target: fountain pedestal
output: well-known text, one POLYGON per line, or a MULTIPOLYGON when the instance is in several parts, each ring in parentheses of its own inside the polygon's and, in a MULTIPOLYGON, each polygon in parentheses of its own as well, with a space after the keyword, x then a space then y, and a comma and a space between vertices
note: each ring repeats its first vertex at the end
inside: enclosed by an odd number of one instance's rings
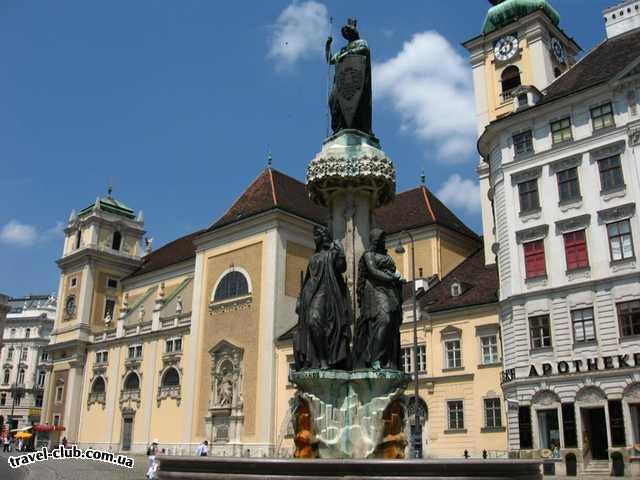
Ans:
POLYGON ((389 449, 395 452, 403 451, 406 444, 406 436, 404 432, 404 398, 403 393, 411 377, 403 372, 387 370, 359 370, 350 372, 338 370, 305 370, 291 374, 290 381, 298 386, 298 392, 292 401, 294 410, 308 411, 311 419, 311 427, 319 457, 331 459, 348 458, 384 458, 389 449))

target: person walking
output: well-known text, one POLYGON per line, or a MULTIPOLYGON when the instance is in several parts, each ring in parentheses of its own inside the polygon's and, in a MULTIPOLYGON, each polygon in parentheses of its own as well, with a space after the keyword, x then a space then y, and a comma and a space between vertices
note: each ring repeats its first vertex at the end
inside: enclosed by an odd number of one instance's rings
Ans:
POLYGON ((156 460, 156 456, 158 452, 158 439, 153 439, 151 446, 147 449, 148 461, 148 469, 146 475, 147 479, 152 480, 157 479, 157 471, 158 465, 156 460))
POLYGON ((9 437, 7 434, 3 439, 3 452, 7 452, 9 451, 10 441, 9 437))
POLYGON ((18 446, 17 451, 21 452, 23 451, 24 443, 21 437, 18 441, 18 446))
POLYGON ((208 442, 209 441, 205 440, 197 447, 196 452, 196 456, 207 456, 208 454, 208 442))

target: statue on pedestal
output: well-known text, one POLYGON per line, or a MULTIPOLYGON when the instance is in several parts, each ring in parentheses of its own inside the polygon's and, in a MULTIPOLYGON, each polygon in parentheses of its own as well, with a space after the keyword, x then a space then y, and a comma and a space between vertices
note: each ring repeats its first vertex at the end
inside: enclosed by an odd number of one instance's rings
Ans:
POLYGON ((386 252, 386 233, 380 229, 373 229, 370 233, 370 247, 362 256, 359 262, 358 271, 357 291, 360 316, 356 326, 354 346, 354 356, 356 368, 364 368, 400 370, 400 326, 402 322, 402 282, 393 260, 386 252))
POLYGON ((356 20, 350 18, 341 31, 342 35, 349 43, 337 53, 332 55, 331 51, 332 37, 328 38, 325 47, 326 62, 335 66, 334 84, 329 99, 329 106, 331 114, 331 125, 334 133, 344 129, 355 129, 372 136, 372 100, 370 51, 367 42, 359 37, 356 20))
POLYGON ((347 288, 342 275, 346 270, 346 258, 341 246, 332 240, 327 227, 314 227, 314 238, 316 250, 309 263, 296 309, 299 318, 294 341, 294 353, 296 370, 315 368, 326 369, 349 369, 351 357, 350 351, 351 329, 351 310, 348 299, 347 288))

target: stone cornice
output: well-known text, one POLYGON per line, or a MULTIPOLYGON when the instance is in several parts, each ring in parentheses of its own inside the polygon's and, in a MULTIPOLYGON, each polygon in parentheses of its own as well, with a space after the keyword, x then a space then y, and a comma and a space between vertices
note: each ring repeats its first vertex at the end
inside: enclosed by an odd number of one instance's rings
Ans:
POLYGON ((516 241, 520 244, 545 238, 547 236, 549 229, 549 225, 545 224, 521 230, 516 232, 516 241))
POLYGON ((560 220, 555 222, 556 234, 561 234, 569 232, 586 228, 590 225, 591 217, 590 213, 578 216, 567 219, 560 220))
POLYGON ((625 219, 632 217, 635 213, 636 207, 635 203, 629 203, 622 205, 598 211, 598 217, 599 221, 603 223, 607 223, 625 219))

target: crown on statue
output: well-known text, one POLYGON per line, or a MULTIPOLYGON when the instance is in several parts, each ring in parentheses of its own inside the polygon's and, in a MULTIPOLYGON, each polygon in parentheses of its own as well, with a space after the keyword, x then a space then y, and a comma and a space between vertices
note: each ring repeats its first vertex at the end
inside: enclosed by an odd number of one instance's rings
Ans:
POLYGON ((357 21, 358 20, 349 18, 347 21, 347 26, 352 28, 355 29, 357 28, 357 21))

